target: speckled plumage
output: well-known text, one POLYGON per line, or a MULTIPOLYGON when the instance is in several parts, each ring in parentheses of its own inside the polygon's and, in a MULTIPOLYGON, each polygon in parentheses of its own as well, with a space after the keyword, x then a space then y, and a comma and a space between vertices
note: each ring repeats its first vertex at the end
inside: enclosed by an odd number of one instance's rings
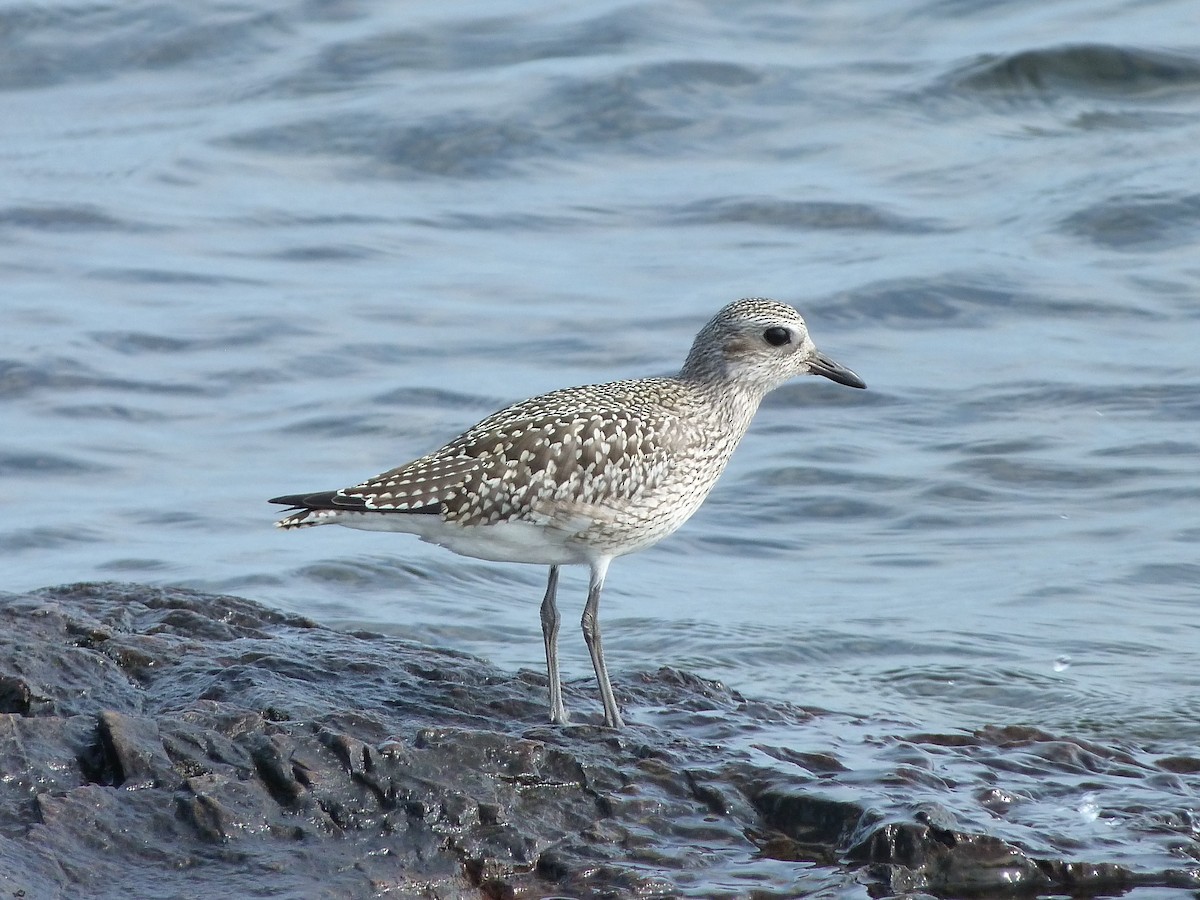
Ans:
POLYGON ((605 706, 605 723, 616 728, 622 724, 604 667, 597 620, 599 594, 610 559, 650 546, 673 532, 695 512, 719 477, 766 393, 796 374, 820 374, 849 386, 864 387, 860 378, 817 352, 798 313, 785 303, 749 298, 726 306, 701 330, 678 377, 629 380, 557 390, 501 409, 433 453, 343 490, 274 498, 298 510, 275 524, 286 529, 334 523, 364 529, 408 532, 469 557, 551 565, 551 577, 541 611, 551 685, 551 721, 566 722, 557 673, 558 616, 554 598, 559 564, 589 564, 593 577, 583 623, 605 706))

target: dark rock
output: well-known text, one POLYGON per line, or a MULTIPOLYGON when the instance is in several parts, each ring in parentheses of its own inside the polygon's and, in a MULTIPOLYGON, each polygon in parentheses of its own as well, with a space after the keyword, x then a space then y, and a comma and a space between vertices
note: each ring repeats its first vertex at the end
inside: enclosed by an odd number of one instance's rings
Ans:
MULTIPOLYGON (((876 786, 851 784, 855 772, 829 747, 763 747, 745 740, 767 722, 774 731, 816 727, 827 716, 783 704, 751 702, 721 685, 670 669, 626 678, 623 699, 634 725, 619 734, 599 726, 597 710, 568 728, 545 725, 545 679, 531 673, 508 674, 461 654, 368 634, 345 634, 232 597, 134 585, 92 584, 0 598, 0 895, 31 897, 212 896, 263 897, 471 897, 786 896, 814 892, 862 895, 864 878, 874 894, 926 891, 942 895, 1052 891, 1097 894, 1145 883, 1196 888, 1186 872, 1134 873, 1122 866, 1036 857, 1011 842, 957 825, 953 811, 933 801, 876 808, 876 786)), ((991 731, 976 739, 992 748, 1013 744, 1074 770, 1116 765, 1133 772, 1139 761, 1035 733, 991 731)), ((575 710, 594 707, 587 681, 566 686, 575 710)), ((892 781, 915 793, 938 790, 939 778, 892 781)), ((1157 777, 1191 768, 1173 763, 1154 768, 1157 777)))

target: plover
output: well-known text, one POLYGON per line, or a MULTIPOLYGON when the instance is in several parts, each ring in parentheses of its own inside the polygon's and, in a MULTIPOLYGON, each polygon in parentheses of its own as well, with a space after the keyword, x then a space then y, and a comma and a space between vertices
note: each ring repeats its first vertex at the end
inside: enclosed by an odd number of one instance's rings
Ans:
POLYGON ((786 303, 752 297, 726 305, 700 330, 678 375, 617 381, 553 391, 499 410, 438 450, 349 488, 276 497, 270 501, 297 510, 275 524, 285 530, 333 523, 360 529, 409 533, 465 556, 487 560, 549 565, 549 578, 540 610, 549 680, 550 721, 568 722, 560 682, 557 646, 560 618, 555 601, 560 565, 589 565, 590 583, 581 623, 599 686, 607 727, 624 725, 607 674, 598 619, 599 600, 610 562, 616 557, 647 548, 674 532, 695 512, 715 484, 766 393, 795 376, 813 373, 854 388, 866 387, 859 377, 817 350, 799 313, 786 303))

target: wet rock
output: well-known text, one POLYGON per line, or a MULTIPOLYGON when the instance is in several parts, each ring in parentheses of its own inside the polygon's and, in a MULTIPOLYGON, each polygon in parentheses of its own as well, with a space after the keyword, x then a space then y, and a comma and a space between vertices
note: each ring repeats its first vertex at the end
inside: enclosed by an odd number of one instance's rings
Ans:
MULTIPOLYGON (((622 679, 632 726, 619 734, 598 726, 598 710, 565 728, 544 725, 545 680, 534 673, 504 673, 468 656, 375 635, 339 633, 238 598, 135 585, 89 584, 0 597, 0 890, 10 897, 208 896, 218 883, 225 895, 242 897, 677 896, 791 896, 812 891, 856 896, 923 891, 949 896, 1017 890, 1098 894, 1140 884, 1194 887, 1186 871, 1136 874, 1118 865, 1039 857, 1009 841, 957 823, 954 812, 936 802, 876 805, 882 780, 855 785, 853 768, 830 747, 754 745, 744 738, 769 725, 773 733, 797 733, 822 721, 821 715, 783 704, 749 701, 721 685, 670 669, 622 679)), ((1103 748, 1071 747, 1040 733, 987 732, 976 742, 1054 758, 1060 765, 1091 770, 1105 762, 1103 748)), ((893 779, 914 792, 937 790, 942 780, 924 777, 911 747, 904 760, 913 777, 893 779)), ((586 681, 566 686, 576 711, 595 707, 586 681)), ((1000 792, 989 792, 986 809, 1004 809, 1000 792)), ((1141 763, 1125 756, 1110 761, 1131 772, 1141 763)), ((1156 777, 1183 770, 1189 765, 1154 766, 1156 777)))

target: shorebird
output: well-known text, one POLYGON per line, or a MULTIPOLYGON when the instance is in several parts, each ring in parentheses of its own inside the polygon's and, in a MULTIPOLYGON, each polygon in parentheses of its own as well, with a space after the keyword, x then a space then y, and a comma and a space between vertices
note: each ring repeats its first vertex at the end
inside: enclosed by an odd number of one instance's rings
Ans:
POLYGON ((492 414, 436 451, 349 488, 276 497, 270 501, 297 510, 274 524, 286 530, 334 523, 360 529, 409 533, 465 556, 487 560, 549 565, 549 577, 540 610, 548 674, 551 723, 566 724, 569 718, 562 698, 557 645, 560 621, 556 598, 560 565, 586 564, 591 572, 581 625, 600 690, 606 727, 619 728, 624 724, 606 670, 598 618, 600 596, 611 560, 648 547, 674 532, 695 512, 712 489, 766 394, 794 376, 812 373, 854 388, 865 388, 864 381, 817 350, 798 311, 785 303, 752 297, 726 305, 700 330, 678 375, 627 380, 556 390, 512 405, 492 414))

